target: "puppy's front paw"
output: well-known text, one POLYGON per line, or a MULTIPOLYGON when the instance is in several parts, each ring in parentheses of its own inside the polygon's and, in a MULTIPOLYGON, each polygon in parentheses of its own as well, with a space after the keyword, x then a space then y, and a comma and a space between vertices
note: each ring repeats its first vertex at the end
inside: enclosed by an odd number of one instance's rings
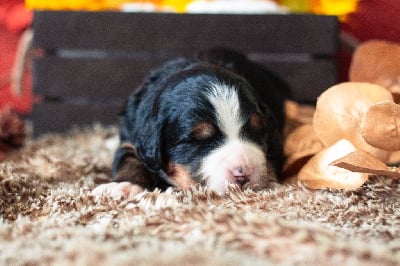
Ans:
POLYGON ((91 195, 95 196, 97 199, 97 197, 108 196, 116 200, 123 199, 134 199, 132 198, 145 190, 141 187, 137 185, 133 184, 129 182, 124 182, 116 183, 118 182, 113 182, 111 183, 103 184, 96 187, 91 193, 91 195))

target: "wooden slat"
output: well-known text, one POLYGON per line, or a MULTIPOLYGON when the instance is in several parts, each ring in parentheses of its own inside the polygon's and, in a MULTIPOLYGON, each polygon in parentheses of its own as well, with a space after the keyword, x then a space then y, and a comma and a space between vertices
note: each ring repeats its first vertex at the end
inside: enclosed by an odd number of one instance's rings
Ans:
POLYGON ((75 126, 79 126, 91 124, 98 122, 104 125, 118 125, 118 113, 122 110, 122 106, 110 105, 95 105, 91 104, 87 105, 79 105, 71 103, 50 103, 42 102, 34 105, 32 113, 33 119, 33 131, 36 136, 48 132, 60 132, 68 130, 75 126))
POLYGON ((34 84, 34 92, 40 95, 54 97, 62 96, 73 97, 106 98, 126 98, 140 83, 145 75, 147 75, 149 70, 155 66, 158 62, 154 61, 121 59, 69 59, 53 57, 47 58, 39 58, 35 59, 33 68, 34 84))
MULTIPOLYGON (((98 59, 72 59, 49 57, 51 58, 39 58, 34 61, 34 90, 36 94, 51 97, 82 97, 106 99, 125 99, 142 81, 145 75, 147 75, 151 68, 162 63, 158 60, 114 59, 106 58, 102 60, 98 59)), ((292 90, 295 99, 304 102, 313 102, 321 92, 336 82, 336 72, 335 65, 332 61, 326 60, 314 60, 305 62, 264 62, 266 67, 280 76, 288 83, 292 90)))
POLYGON ((261 15, 181 14, 147 13, 95 12, 54 12, 43 11, 35 13, 33 26, 35 31, 34 46, 49 49, 109 49, 113 50, 148 51, 153 53, 166 52, 181 54, 191 54, 196 50, 219 46, 232 48, 247 52, 290 53, 308 53, 320 55, 331 55, 337 51, 337 31, 338 25, 336 17, 311 15, 261 15))

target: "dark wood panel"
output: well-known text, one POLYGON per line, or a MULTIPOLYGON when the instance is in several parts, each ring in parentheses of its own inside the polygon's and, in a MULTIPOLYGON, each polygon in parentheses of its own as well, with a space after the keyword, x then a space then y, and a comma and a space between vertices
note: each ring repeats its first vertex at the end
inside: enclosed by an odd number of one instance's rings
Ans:
POLYGON ((33 69, 33 84, 35 93, 42 96, 44 100, 33 107, 34 133, 38 135, 46 132, 65 131, 75 125, 83 125, 99 122, 106 124, 115 124, 119 121, 117 114, 121 109, 123 100, 137 87, 149 70, 169 58, 179 55, 192 55, 195 51, 217 46, 232 48, 254 56, 260 62, 287 81, 292 88, 295 99, 302 102, 314 102, 321 92, 336 82, 336 67, 331 59, 337 50, 337 34, 338 24, 335 17, 307 15, 212 15, 102 12, 35 12, 34 25, 35 33, 33 46, 46 49, 45 56, 35 58, 33 69), (58 102, 48 102, 57 98, 58 102))
POLYGON ((103 49, 141 51, 146 50, 154 53, 165 52, 171 52, 181 54, 190 54, 197 50, 218 46, 233 48, 246 52, 301 53, 324 54, 332 54, 337 52, 337 35, 338 23, 336 17, 311 15, 263 15, 181 14, 147 13, 95 12, 56 12, 40 11, 35 13, 33 26, 35 30, 34 46, 49 49, 103 49))
POLYGON ((34 60, 33 71, 33 80, 34 92, 40 95, 54 97, 60 96, 75 97, 104 98, 126 98, 140 83, 145 75, 147 75, 149 70, 159 63, 158 61, 144 60, 114 59, 71 59, 52 57, 47 58, 38 58, 34 60))
POLYGON ((337 83, 337 66, 333 61, 323 60, 316 60, 318 61, 306 62, 296 62, 274 63, 267 64, 269 69, 283 77, 292 90, 293 99, 302 103, 309 103, 311 104, 316 103, 317 98, 320 94, 331 86, 337 83))
POLYGON ((82 105, 70 103, 50 103, 42 102, 34 105, 32 113, 33 119, 33 131, 36 136, 44 133, 53 132, 62 132, 70 129, 75 126, 89 125, 98 122, 107 125, 118 124, 118 113, 122 110, 122 106, 110 105, 82 105))
MULTIPOLYGON (((51 58, 39 58, 34 61, 34 89, 35 93, 43 96, 54 97, 82 97, 108 99, 125 99, 142 81, 144 77, 154 66, 158 65, 162 62, 158 60, 114 59, 72 59, 49 57, 51 58)), ((313 102, 323 90, 336 83, 336 66, 332 61, 326 60, 315 60, 303 62, 263 62, 266 67, 280 76, 287 82, 292 89, 294 98, 299 101, 313 102)))

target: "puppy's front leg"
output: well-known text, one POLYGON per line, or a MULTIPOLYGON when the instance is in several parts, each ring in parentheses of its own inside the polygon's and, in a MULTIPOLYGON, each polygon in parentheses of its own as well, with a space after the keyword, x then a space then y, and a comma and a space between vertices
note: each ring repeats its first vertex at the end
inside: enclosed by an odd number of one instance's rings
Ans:
POLYGON ((100 185, 92 191, 92 195, 97 196, 107 195, 115 199, 123 198, 127 199, 131 198, 140 193, 145 189, 153 189, 155 185, 153 183, 152 178, 141 161, 137 159, 135 147, 129 143, 122 143, 116 151, 112 168, 113 182, 100 185))
POLYGON ((153 180, 151 175, 143 163, 139 160, 137 156, 136 149, 133 144, 129 143, 122 143, 115 153, 112 169, 113 181, 118 182, 130 182, 134 184, 138 185, 146 189, 153 189, 155 184, 151 181, 153 180))

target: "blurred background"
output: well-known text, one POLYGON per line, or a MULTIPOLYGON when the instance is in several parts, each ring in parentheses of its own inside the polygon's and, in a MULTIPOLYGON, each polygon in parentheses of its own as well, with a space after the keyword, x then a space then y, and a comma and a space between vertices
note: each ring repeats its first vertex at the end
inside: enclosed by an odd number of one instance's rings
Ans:
MULTIPOLYGON (((398 14, 400 14, 400 6, 398 0, 279 0, 273 1, 263 0, 237 0, 191 1, 163 0, 141 1, 105 0, 79 0, 57 1, 33 0, 0 0, 0 111, 6 108, 10 108, 20 114, 25 115, 30 114, 34 98, 32 94, 30 68, 29 64, 21 64, 21 56, 29 59, 29 54, 25 54, 24 42, 32 22, 33 10, 90 10, 94 11, 107 10, 121 10, 155 12, 190 12, 196 7, 213 4, 209 7, 218 13, 217 8, 227 6, 227 3, 241 3, 245 8, 249 2, 259 2, 263 7, 268 4, 280 13, 307 13, 339 16, 342 36, 346 44, 338 56, 339 72, 339 79, 343 81, 347 80, 347 72, 352 49, 360 42, 373 39, 379 39, 400 42, 400 23, 398 23, 398 14), (19 77, 21 71, 23 75, 19 77)), ((247 13, 252 10, 242 10, 247 13)))

